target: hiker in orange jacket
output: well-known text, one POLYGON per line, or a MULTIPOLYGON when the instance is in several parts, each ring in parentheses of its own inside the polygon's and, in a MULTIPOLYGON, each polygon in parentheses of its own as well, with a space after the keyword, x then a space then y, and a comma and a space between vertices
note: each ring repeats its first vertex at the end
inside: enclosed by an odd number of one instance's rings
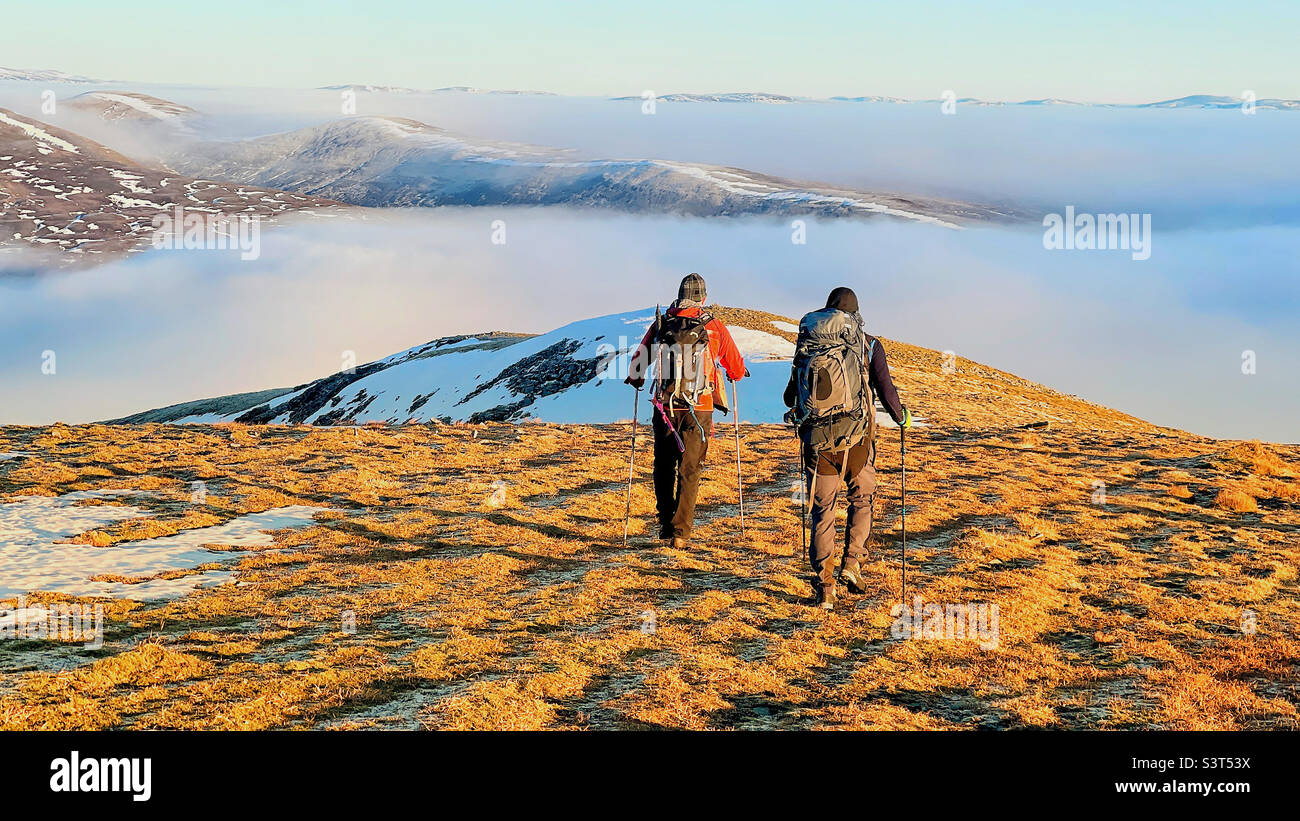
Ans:
POLYGON ((691 536, 700 475, 713 427, 712 415, 715 408, 728 412, 719 366, 733 382, 747 375, 743 358, 726 326, 705 310, 706 288, 704 279, 694 272, 680 282, 678 298, 648 330, 630 359, 627 383, 640 391, 651 361, 660 362, 651 397, 654 405, 654 477, 660 538, 684 549, 691 536), (683 339, 695 339, 701 327, 707 336, 707 356, 700 350, 698 380, 693 379, 696 370, 688 361, 685 371, 691 379, 665 380, 666 356, 689 356, 690 344, 665 342, 675 328, 683 339))

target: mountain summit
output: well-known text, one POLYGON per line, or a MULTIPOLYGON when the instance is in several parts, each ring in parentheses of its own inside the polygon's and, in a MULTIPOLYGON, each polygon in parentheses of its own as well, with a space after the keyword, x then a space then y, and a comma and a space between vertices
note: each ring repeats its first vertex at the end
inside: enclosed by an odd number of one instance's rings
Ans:
MULTIPOLYGON (((371 423, 478 422, 497 421, 601 424, 630 419, 631 392, 623 383, 627 357, 654 318, 653 308, 577 321, 541 335, 495 332, 441 338, 394 355, 295 386, 187 402, 126 416, 116 423, 211 423, 346 425, 371 423)), ((939 424, 986 428, 1070 421, 1100 428, 1155 429, 1152 425, 968 360, 945 360, 940 352, 882 339, 899 389, 918 416, 939 424)), ((728 325, 752 375, 740 383, 742 420, 751 423, 781 423, 785 410, 781 397, 789 375, 797 325, 791 318, 759 310, 713 306, 709 310, 728 325)), ((886 413, 877 413, 879 424, 892 425, 886 413)))

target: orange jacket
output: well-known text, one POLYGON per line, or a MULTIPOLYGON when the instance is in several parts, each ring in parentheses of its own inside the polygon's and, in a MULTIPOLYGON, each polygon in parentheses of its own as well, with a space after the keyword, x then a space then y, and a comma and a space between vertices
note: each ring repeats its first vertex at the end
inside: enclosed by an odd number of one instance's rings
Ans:
MULTIPOLYGON (((727 327, 715 317, 705 326, 708 333, 709 346, 713 362, 721 367, 734 382, 740 379, 746 374, 744 360, 727 327)), ((629 361, 629 372, 634 379, 643 380, 650 363, 650 347, 655 328, 652 323, 629 361)), ((694 409, 698 412, 712 412, 715 407, 714 395, 724 399, 726 394, 722 386, 718 368, 714 367, 712 375, 713 393, 703 395, 694 409)), ((674 316, 679 315, 689 317, 699 316, 704 311, 697 307, 671 308, 665 313, 674 316)))

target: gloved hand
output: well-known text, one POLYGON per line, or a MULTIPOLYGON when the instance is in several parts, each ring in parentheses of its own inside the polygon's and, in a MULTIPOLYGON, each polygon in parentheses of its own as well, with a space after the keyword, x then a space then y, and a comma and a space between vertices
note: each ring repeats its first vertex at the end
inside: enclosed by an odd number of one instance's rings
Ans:
POLYGON ((790 409, 783 415, 783 420, 786 424, 793 425, 798 425, 798 420, 794 409, 790 409))
POLYGON ((641 390, 644 384, 645 380, 643 377, 635 377, 630 375, 625 379, 625 383, 633 387, 637 390, 641 390))
POLYGON ((901 428, 906 429, 911 428, 913 420, 910 412, 905 405, 903 408, 903 419, 901 424, 901 428))

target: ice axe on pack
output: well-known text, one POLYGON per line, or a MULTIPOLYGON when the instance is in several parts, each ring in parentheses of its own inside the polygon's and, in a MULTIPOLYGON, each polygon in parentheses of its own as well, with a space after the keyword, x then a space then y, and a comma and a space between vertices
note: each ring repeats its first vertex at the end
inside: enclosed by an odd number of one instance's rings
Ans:
POLYGON ((667 428, 672 434, 676 444, 680 452, 685 453, 685 446, 681 436, 672 422, 671 418, 661 400, 656 397, 651 400, 654 406, 667 428))

